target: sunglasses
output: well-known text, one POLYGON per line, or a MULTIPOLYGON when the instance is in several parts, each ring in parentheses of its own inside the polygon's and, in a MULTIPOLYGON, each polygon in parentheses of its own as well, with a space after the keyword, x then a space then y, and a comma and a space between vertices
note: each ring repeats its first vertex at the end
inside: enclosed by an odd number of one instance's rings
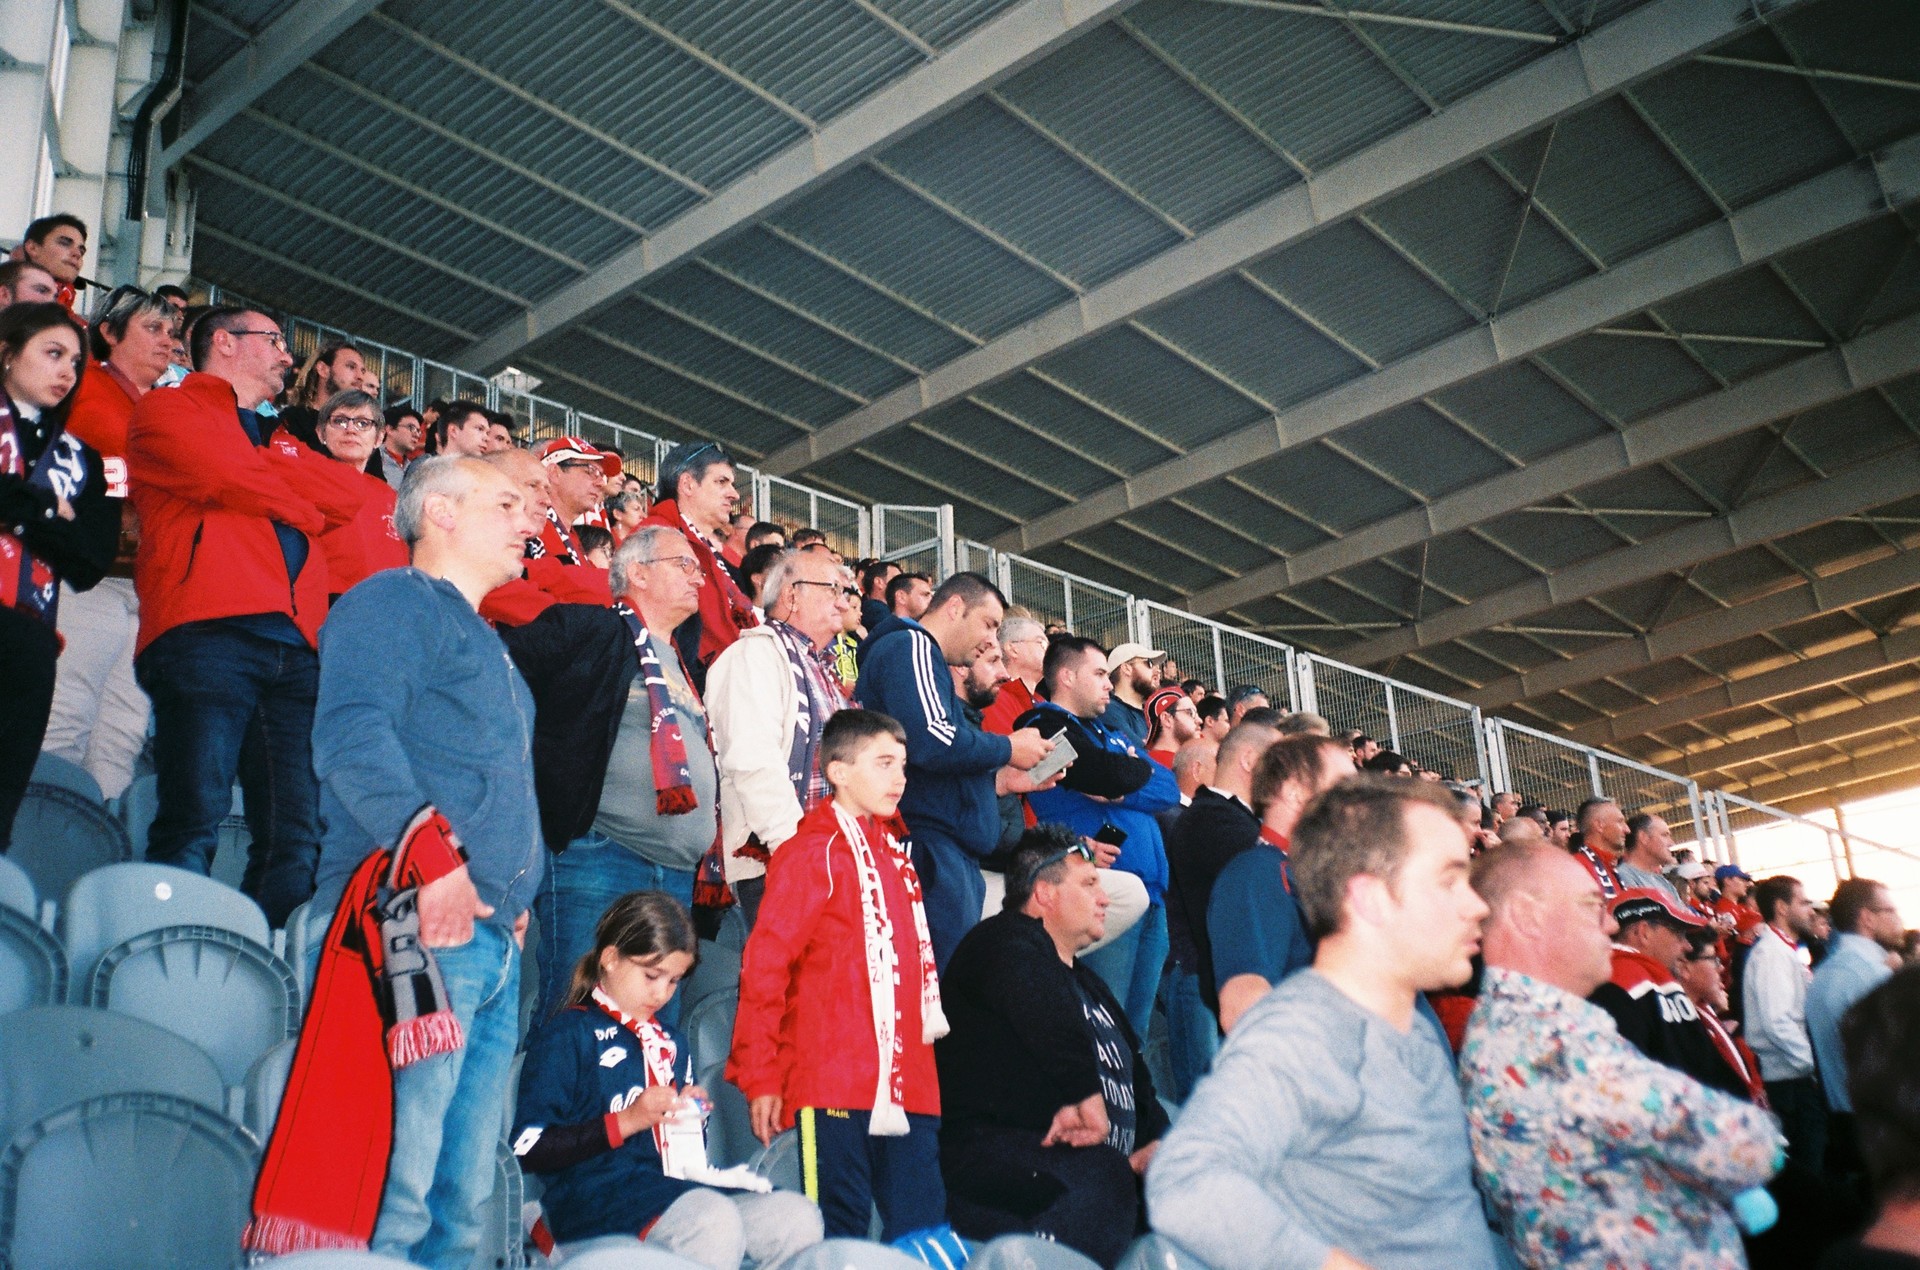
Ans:
POLYGON ((1026 875, 1030 884, 1041 873, 1064 860, 1071 855, 1078 855, 1089 863, 1096 863, 1093 851, 1083 840, 1076 840, 1072 845, 1043 857, 1033 865, 1026 875))

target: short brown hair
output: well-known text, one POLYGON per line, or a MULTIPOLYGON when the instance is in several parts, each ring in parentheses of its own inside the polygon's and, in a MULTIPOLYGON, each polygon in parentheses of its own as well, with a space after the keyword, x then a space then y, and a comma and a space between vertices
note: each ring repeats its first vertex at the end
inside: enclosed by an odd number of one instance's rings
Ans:
POLYGON ((819 769, 824 776, 833 762, 852 762, 870 741, 881 736, 889 736, 904 745, 906 741, 905 729, 894 719, 882 713, 854 708, 837 711, 823 727, 818 756, 819 769))
POLYGON ((1310 933, 1317 941, 1337 932, 1342 927, 1344 902, 1349 880, 1360 875, 1379 877, 1395 889, 1410 844, 1406 824, 1407 812, 1413 805, 1427 805, 1458 825, 1457 804, 1452 794, 1434 783, 1363 775, 1338 783, 1310 804, 1291 838, 1290 861, 1294 891, 1305 914, 1310 933))
POLYGON ((1328 753, 1347 752, 1348 748, 1328 737, 1319 735, 1290 735, 1275 741, 1264 750, 1256 763, 1251 777, 1250 790, 1252 806, 1256 814, 1264 816, 1266 809, 1288 783, 1297 783, 1311 788, 1318 783, 1328 753))
POLYGON ((1872 907, 1879 892, 1884 888, 1884 884, 1868 879, 1855 877, 1840 882, 1829 904, 1829 919, 1836 932, 1856 933, 1860 918, 1872 907))

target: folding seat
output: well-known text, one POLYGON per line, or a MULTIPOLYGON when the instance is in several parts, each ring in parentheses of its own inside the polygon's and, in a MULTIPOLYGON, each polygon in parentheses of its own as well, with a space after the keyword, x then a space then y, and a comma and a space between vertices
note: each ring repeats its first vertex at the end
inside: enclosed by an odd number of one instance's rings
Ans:
POLYGON ((759 1147, 752 1135, 749 1105, 741 1091, 725 1080, 723 1074, 731 1046, 738 999, 737 988, 709 994, 682 1015, 681 1028, 691 1050, 695 1080, 705 1089, 713 1103, 713 1113, 708 1125, 707 1146, 710 1162, 722 1168, 750 1161, 759 1147))
POLYGON ((0 855, 0 908, 10 909, 31 918, 38 918, 38 903, 37 892, 32 879, 23 868, 5 855, 0 855))
POLYGON ((1018 1234, 995 1238, 973 1253, 968 1263, 970 1270, 1098 1270, 1098 1264, 1083 1254, 1053 1240, 1018 1234))
POLYGON ((73 1005, 56 1005, 29 1009, 7 1016, 0 1028, 0 1145, 37 1120, 65 1106, 115 1093, 149 1093, 197 1103, 216 1113, 226 1105, 225 1085, 213 1061, 193 1043, 144 1020, 73 1005))
POLYGON ((569 1248, 562 1264, 570 1270, 698 1270, 696 1264, 662 1249, 649 1247, 637 1239, 627 1238, 584 1241, 569 1248))
POLYGON ((224 1270, 244 1264, 238 1241, 247 1221, 259 1152, 246 1130, 195 1101, 153 1093, 120 1092, 75 1103, 45 1115, 14 1134, 0 1154, 0 1264, 44 1270, 224 1270))
POLYGON ((8 857, 31 877, 37 894, 46 897, 63 896, 80 876, 96 868, 131 859, 131 846, 124 826, 98 800, 97 793, 92 796, 63 787, 35 782, 29 785, 15 821, 8 857))
POLYGON ((79 879, 67 890, 58 927, 74 977, 75 1000, 83 999, 95 964, 108 949, 135 936, 169 927, 205 927, 235 933, 268 950, 271 938, 265 916, 251 898, 197 873, 165 865, 142 863, 123 863, 97 869, 79 879))
POLYGON ((1206 1265, 1180 1246, 1160 1235, 1150 1233, 1135 1240, 1119 1262, 1118 1270, 1207 1270, 1206 1265))
POLYGON ((853 1239, 838 1238, 826 1240, 800 1252, 783 1264, 782 1270, 929 1270, 924 1262, 885 1244, 853 1239))
POLYGON ((310 900, 295 908, 286 920, 284 955, 299 981, 303 1002, 311 992, 311 977, 314 963, 312 948, 324 941, 333 915, 332 911, 317 911, 310 900))
POLYGON ((54 786, 82 794, 95 804, 105 804, 103 793, 96 779, 80 765, 53 753, 42 751, 36 760, 30 779, 31 783, 54 786))
POLYGON ((366 1251, 338 1250, 323 1250, 299 1253, 267 1260, 258 1264, 272 1267, 276 1270, 412 1270, 410 1263, 366 1251))
POLYGON ((770 1181, 775 1189, 804 1193, 798 1134, 796 1130, 790 1129, 775 1136, 771 1142, 755 1154, 750 1163, 754 1172, 770 1181))
POLYGON ((34 920, 11 907, 0 907, 0 1017, 30 1007, 56 1004, 66 999, 68 972, 65 956, 57 941, 34 920))
POLYGON ((715 993, 738 989, 741 975, 741 950, 735 946, 702 939, 698 945, 698 958, 694 968, 679 988, 681 1016, 683 1021, 701 1001, 715 993))
POLYGON ((292 1063, 298 1042, 298 1037, 277 1044, 260 1057, 249 1072, 243 1087, 243 1107, 242 1122, 263 1145, 270 1139, 289 1077, 292 1063))
POLYGON ((521 1270, 527 1265, 524 1251, 525 1239, 522 1214, 525 1197, 523 1178, 517 1159, 505 1142, 496 1147, 496 1172, 494 1189, 481 1211, 481 1234, 480 1245, 474 1264, 475 1270, 521 1270))

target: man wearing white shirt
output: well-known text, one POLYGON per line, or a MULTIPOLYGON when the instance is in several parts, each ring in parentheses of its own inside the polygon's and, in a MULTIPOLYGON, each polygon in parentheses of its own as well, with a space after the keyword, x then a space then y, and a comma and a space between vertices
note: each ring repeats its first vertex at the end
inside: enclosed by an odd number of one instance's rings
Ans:
POLYGON ((1790 1156, 1815 1171, 1823 1168, 1827 1131, 1827 1104, 1815 1075, 1815 1058, 1805 1016, 1810 972, 1800 953, 1800 943, 1812 932, 1813 906, 1799 880, 1782 875, 1763 880, 1753 893, 1765 923, 1758 931, 1744 969, 1743 1016, 1747 1042, 1759 1061, 1768 1098, 1788 1140, 1790 1156))

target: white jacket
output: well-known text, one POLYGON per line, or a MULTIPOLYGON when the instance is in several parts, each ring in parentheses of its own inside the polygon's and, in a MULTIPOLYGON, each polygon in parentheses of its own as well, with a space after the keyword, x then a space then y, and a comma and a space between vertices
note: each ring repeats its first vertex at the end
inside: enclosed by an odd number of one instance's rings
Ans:
POLYGON ((1794 947, 1781 938, 1771 926, 1761 926, 1747 960, 1743 977, 1743 1022, 1747 1043, 1759 1061, 1764 1081, 1780 1081, 1812 1075, 1815 1069, 1814 1053, 1804 1017, 1810 975, 1794 947))
POLYGON ((774 631, 765 625, 747 630, 715 659, 708 672, 705 701, 719 765, 721 839, 728 883, 764 876, 765 866, 760 861, 734 854, 752 835, 770 851, 793 835, 804 811, 789 778, 788 767, 799 704, 792 666, 774 631))

